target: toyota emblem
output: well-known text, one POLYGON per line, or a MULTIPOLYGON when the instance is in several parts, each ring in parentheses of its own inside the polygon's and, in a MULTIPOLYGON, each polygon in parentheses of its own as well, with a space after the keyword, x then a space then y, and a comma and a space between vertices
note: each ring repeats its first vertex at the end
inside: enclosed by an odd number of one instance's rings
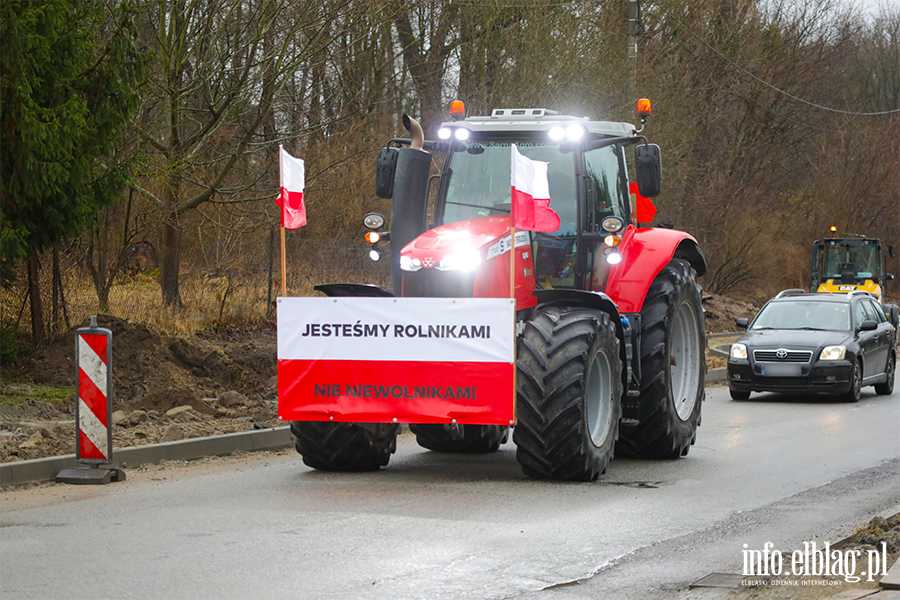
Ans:
POLYGON ((787 358, 789 352, 785 349, 778 349, 775 354, 778 359, 783 359, 787 358))

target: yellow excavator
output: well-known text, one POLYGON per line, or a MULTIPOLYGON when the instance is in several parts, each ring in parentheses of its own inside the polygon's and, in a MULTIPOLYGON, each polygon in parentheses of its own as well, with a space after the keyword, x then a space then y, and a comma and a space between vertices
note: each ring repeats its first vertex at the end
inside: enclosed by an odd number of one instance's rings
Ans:
MULTIPOLYGON (((810 282, 810 291, 825 293, 845 293, 856 290, 866 291, 875 296, 882 305, 889 320, 897 327, 898 321, 898 306, 884 303, 883 283, 894 279, 894 275, 884 272, 883 246, 881 240, 861 236, 845 238, 837 238, 837 227, 831 226, 832 237, 814 241, 810 282)), ((896 257, 895 246, 888 246, 887 251, 891 258, 896 257)))

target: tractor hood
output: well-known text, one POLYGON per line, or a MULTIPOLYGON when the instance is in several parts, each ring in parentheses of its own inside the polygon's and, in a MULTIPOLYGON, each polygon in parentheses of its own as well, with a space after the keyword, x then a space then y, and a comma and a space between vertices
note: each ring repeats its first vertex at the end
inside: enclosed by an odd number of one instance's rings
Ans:
POLYGON ((442 267, 440 262, 447 258, 473 256, 477 255, 481 262, 487 260, 487 246, 502 237, 510 235, 510 217, 506 215, 497 215, 455 222, 430 229, 416 238, 401 250, 401 261, 406 265, 413 265, 415 269, 446 268, 447 262, 442 267))

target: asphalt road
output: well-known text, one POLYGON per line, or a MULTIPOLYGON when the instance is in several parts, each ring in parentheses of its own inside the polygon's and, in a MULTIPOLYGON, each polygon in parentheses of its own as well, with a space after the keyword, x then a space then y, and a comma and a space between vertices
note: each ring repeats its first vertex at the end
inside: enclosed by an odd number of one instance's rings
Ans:
POLYGON ((128 481, 104 486, 48 486, 0 492, 0 598, 268 598, 679 598, 688 583, 713 571, 740 572, 742 544, 761 549, 766 540, 790 549, 807 540, 837 541, 874 515, 900 512, 900 393, 878 397, 867 387, 860 403, 851 405, 818 398, 754 395, 749 402, 733 402, 723 386, 709 389, 697 442, 688 457, 671 462, 616 459, 600 482, 576 484, 528 480, 520 472, 511 442, 490 456, 445 456, 420 449, 409 434, 403 435, 389 468, 374 474, 335 474, 308 470, 294 453, 205 462, 176 468, 128 472, 128 481))

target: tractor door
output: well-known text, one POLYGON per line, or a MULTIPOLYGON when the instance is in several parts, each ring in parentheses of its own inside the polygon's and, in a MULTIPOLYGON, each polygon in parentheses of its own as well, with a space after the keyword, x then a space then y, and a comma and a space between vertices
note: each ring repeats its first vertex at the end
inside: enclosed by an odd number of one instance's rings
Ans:
POLYGON ((820 241, 816 240, 813 245, 811 274, 809 283, 810 287, 810 292, 816 292, 821 282, 820 279, 820 261, 822 246, 820 241))
MULTIPOLYGON (((622 146, 619 144, 589 151, 584 154, 584 174, 582 179, 584 183, 586 212, 585 225, 582 231, 587 234, 598 234, 602 231, 601 223, 604 218, 614 216, 622 218, 627 226, 631 221, 630 198, 628 191, 628 183, 622 146)), ((592 291, 603 291, 606 285, 609 267, 604 257, 604 251, 609 248, 600 235, 588 235, 589 242, 585 244, 585 250, 579 258, 585 262, 582 272, 587 273, 587 277, 581 289, 592 291)))

